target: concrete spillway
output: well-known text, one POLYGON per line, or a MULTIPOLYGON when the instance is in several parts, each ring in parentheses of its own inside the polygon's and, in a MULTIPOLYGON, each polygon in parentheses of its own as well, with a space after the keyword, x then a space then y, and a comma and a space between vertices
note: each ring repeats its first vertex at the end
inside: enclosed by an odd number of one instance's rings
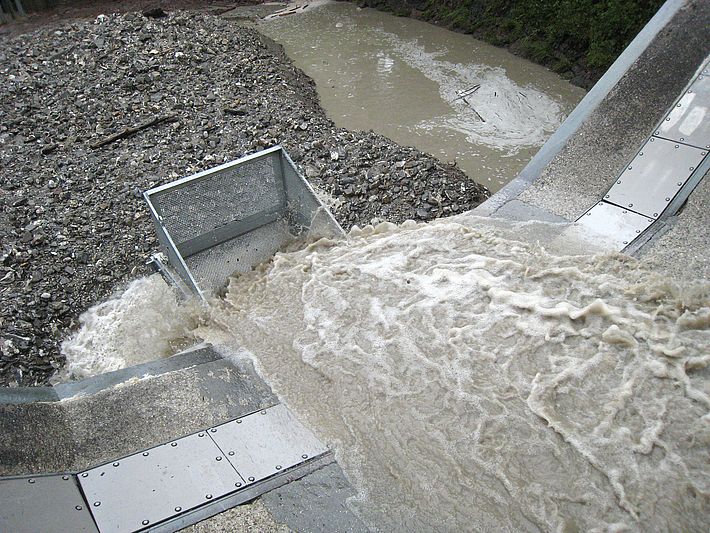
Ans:
MULTIPOLYGON (((279 405, 279 399, 248 363, 224 361, 216 350, 207 345, 161 360, 49 389, 16 389, 0 391, 0 475, 21 477, 0 482, 3 497, 0 512, 0 530, 176 530, 201 520, 201 531, 254 527, 259 530, 342 531, 367 530, 367 526, 345 504, 354 491, 333 457, 313 444, 319 462, 304 461, 285 468, 292 475, 282 476, 279 469, 264 476, 261 492, 244 493, 241 486, 220 493, 208 487, 225 478, 204 466, 199 450, 192 459, 184 458, 184 469, 198 464, 202 502, 188 505, 176 503, 170 506, 175 512, 149 519, 141 514, 141 502, 119 511, 121 496, 112 493, 116 503, 91 497, 95 488, 82 481, 81 474, 94 475, 97 465, 120 473, 124 463, 151 456, 159 446, 192 438, 233 422, 247 424, 248 417, 279 405), (127 524, 106 517, 130 514, 127 524), (230 508, 261 494, 256 503, 230 508), (59 477, 45 478, 37 474, 59 473, 59 477)), ((676 139, 656 127, 680 102, 683 92, 701 77, 708 58, 708 3, 669 1, 516 180, 477 210, 479 215, 516 220, 538 220, 559 223, 555 230, 539 239, 549 246, 568 238, 571 225, 600 203, 650 138, 659 144, 676 139)), ((709 182, 697 173, 707 159, 702 138, 685 145, 685 137, 680 143, 694 154, 683 184, 688 184, 688 199, 683 209, 654 218, 652 212, 637 213, 631 206, 624 215, 640 215, 652 220, 637 234, 645 236, 630 252, 643 256, 662 274, 708 278, 707 242, 709 182)), ((612 233, 600 245, 625 249, 633 239, 619 242, 612 233)), ((136 467, 119 486, 128 486, 144 474, 136 467)), ((229 449, 220 447, 219 439, 208 436, 221 451, 220 461, 229 461, 229 449)), ((173 498, 169 480, 165 481, 165 498, 173 498)), ((659 164, 667 162, 660 151, 659 164)))

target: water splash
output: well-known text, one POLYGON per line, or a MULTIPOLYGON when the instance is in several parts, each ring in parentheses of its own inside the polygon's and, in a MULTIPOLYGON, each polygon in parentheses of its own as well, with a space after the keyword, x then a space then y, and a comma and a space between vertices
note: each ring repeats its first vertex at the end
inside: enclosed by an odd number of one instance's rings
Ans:
POLYGON ((523 233, 536 234, 532 226, 462 218, 397 227, 387 224, 352 232, 346 246, 321 240, 302 251, 277 255, 272 264, 232 280, 225 300, 213 307, 213 322, 198 333, 239 357, 250 356, 278 394, 336 449, 338 459, 361 491, 354 505, 366 520, 387 530, 487 530, 544 531, 701 530, 706 522, 710 499, 707 458, 710 442, 708 361, 710 286, 706 281, 680 285, 645 270, 642 264, 624 255, 557 256, 536 244, 518 241, 523 233))
POLYGON ((80 328, 69 338, 62 343, 61 349, 67 360, 67 366, 56 379, 60 381, 72 378, 79 379, 142 363, 173 354, 181 348, 194 344, 195 339, 191 332, 197 325, 200 312, 199 306, 193 302, 179 304, 174 291, 168 287, 159 275, 134 280, 124 292, 91 308, 80 316, 80 328))

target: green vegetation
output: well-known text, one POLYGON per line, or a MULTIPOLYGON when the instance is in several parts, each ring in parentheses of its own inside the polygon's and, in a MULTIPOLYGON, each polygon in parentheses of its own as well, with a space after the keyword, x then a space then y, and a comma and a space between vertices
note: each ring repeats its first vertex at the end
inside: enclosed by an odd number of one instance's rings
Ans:
POLYGON ((494 45, 510 47, 511 51, 544 65, 570 78, 579 85, 591 86, 610 65, 661 6, 664 0, 370 0, 360 0, 359 4, 388 10, 400 15, 410 15, 473 35, 494 45))

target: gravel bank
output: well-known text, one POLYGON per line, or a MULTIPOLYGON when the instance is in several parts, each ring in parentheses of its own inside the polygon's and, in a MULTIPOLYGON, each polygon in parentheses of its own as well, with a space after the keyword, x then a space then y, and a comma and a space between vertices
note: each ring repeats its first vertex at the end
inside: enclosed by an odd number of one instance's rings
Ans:
POLYGON ((281 49, 253 30, 210 15, 186 12, 152 20, 136 13, 102 16, 93 21, 66 23, 0 42, 0 224, 3 228, 0 255, 0 385, 43 385, 64 362, 58 345, 77 324, 78 315, 146 270, 145 260, 157 246, 141 191, 278 143, 284 146, 314 185, 325 194, 343 227, 368 223, 374 216, 399 223, 409 218, 427 220, 473 208, 489 195, 485 188, 470 181, 462 172, 414 149, 402 147, 374 133, 337 130, 320 107, 313 82, 289 63, 281 49), (126 138, 93 149, 98 140, 163 115, 174 117, 126 138))

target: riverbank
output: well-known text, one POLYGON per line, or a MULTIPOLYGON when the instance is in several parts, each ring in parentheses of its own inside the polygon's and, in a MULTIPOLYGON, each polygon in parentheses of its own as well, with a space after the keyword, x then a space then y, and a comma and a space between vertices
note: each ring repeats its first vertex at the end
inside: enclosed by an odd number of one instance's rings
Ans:
POLYGON ((410 16, 460 32, 472 34, 476 38, 494 45, 507 48, 513 53, 549 68, 582 88, 590 89, 663 3, 663 0, 644 2, 633 0, 616 0, 605 2, 582 0, 574 2, 528 2, 524 0, 507 1, 495 0, 353 0, 362 7, 371 7, 392 12, 401 16, 410 16))
POLYGON ((281 48, 255 31, 218 17, 188 11, 153 20, 136 13, 102 16, 90 21, 64 22, 1 42, 0 62, 2 66, 0 113, 4 117, 0 129, 0 227, 4 236, 0 266, 1 328, 0 385, 43 385, 65 362, 58 345, 77 327, 80 314, 147 270, 143 263, 157 246, 141 191, 275 144, 282 144, 331 206, 343 227, 367 224, 375 217, 399 223, 407 219, 427 220, 472 209, 488 196, 487 190, 471 181, 458 169, 371 132, 352 132, 335 127, 320 107, 313 82, 291 64, 281 48), (130 137, 100 146, 94 144, 124 129, 165 115, 171 118, 130 137))

